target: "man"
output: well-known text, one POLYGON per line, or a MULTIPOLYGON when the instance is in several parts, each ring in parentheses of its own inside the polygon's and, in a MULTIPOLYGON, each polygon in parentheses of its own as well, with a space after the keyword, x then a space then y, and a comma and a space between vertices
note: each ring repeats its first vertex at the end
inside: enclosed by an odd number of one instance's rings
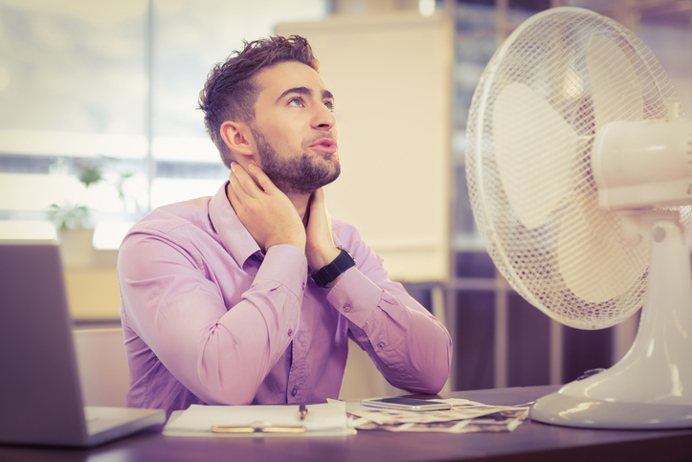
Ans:
POLYGON ((184 410, 191 404, 249 404, 314 403, 338 397, 346 361, 349 336, 365 350, 392 385, 414 392, 437 393, 448 379, 452 344, 447 330, 400 286, 389 280, 378 256, 361 240, 356 228, 339 221, 331 222, 321 187, 339 177, 338 134, 333 111, 334 99, 317 72, 318 65, 305 38, 278 37, 252 42, 213 69, 199 98, 207 129, 231 172, 227 183, 213 196, 165 206, 153 211, 131 229, 120 248, 118 269, 122 298, 121 315, 132 380, 128 406, 184 410))

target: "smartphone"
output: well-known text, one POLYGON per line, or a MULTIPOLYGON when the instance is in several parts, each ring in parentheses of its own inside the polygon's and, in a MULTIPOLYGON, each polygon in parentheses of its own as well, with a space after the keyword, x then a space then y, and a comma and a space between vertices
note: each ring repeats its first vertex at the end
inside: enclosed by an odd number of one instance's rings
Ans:
POLYGON ((399 397, 394 397, 390 398, 370 399, 361 400, 361 404, 365 406, 378 408, 417 411, 440 410, 448 410, 452 408, 451 404, 441 401, 427 400, 399 397))

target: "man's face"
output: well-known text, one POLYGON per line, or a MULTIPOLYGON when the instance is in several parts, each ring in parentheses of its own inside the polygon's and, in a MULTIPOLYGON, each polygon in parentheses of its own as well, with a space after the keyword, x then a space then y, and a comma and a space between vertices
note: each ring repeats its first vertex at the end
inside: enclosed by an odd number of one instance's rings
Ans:
POLYGON ((250 125, 262 169, 278 188, 287 194, 308 194, 333 181, 341 174, 337 148, 338 132, 333 112, 333 97, 316 71, 304 64, 293 61, 280 63, 262 71, 255 78, 260 91, 255 106, 255 121, 250 125))

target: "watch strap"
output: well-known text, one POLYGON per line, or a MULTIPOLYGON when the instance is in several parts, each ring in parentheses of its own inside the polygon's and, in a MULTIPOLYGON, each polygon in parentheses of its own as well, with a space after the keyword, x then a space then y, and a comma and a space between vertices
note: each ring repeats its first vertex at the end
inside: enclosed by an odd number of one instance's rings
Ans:
POLYGON ((320 270, 313 272, 311 276, 318 286, 325 288, 348 269, 356 265, 355 261, 348 251, 341 246, 339 246, 341 253, 330 263, 321 268, 320 270))

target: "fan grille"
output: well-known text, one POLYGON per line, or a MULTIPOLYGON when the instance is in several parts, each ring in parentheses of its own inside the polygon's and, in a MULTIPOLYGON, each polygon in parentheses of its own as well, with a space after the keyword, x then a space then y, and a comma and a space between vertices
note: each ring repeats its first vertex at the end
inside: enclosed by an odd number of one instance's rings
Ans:
MULTIPOLYGON (((645 240, 636 245, 630 244, 623 232, 621 215, 598 208, 596 186, 591 169, 591 147, 596 131, 606 123, 616 120, 653 120, 666 118, 669 99, 676 97, 674 89, 654 55, 634 34, 608 18, 580 8, 555 8, 529 18, 497 51, 488 65, 474 94, 467 126, 466 173, 470 199, 478 229, 495 264, 514 289, 528 301, 551 317, 569 326, 585 329, 604 328, 621 322, 642 306, 646 288, 649 247, 645 240)), ((684 220, 688 221, 688 210, 683 209, 684 220)))

